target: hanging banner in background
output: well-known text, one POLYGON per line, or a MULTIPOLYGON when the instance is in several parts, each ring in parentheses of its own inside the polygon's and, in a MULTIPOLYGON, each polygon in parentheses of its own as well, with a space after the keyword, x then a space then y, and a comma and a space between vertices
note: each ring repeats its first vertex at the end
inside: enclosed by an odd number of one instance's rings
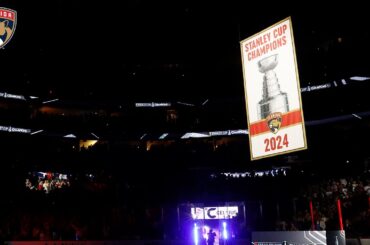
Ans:
POLYGON ((246 104, 248 121, 249 134, 251 158, 253 160, 300 150, 307 148, 305 131, 301 101, 299 78, 296 60, 294 42, 290 16, 289 17, 258 33, 242 41, 241 46, 246 104))
POLYGON ((16 27, 17 19, 17 14, 14 10, 2 7, 0 7, 0 49, 4 47, 11 39, 14 33, 16 27))

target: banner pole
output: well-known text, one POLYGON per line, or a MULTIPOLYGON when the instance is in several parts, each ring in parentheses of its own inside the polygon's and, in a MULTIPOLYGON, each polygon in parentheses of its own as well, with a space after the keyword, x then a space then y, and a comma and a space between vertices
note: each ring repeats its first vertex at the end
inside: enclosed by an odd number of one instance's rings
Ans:
POLYGON ((342 216, 341 203, 340 199, 337 199, 337 204, 338 214, 339 220, 340 230, 344 230, 343 227, 343 221, 342 216))
POLYGON ((311 227, 312 230, 315 230, 314 213, 313 215, 313 204, 311 199, 309 205, 310 207, 311 221, 312 222, 311 227))

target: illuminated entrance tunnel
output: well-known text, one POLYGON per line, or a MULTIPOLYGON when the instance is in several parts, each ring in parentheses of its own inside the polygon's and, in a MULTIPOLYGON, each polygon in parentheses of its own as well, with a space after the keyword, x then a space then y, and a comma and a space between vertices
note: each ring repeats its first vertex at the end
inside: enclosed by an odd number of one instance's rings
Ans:
POLYGON ((201 245, 220 245, 233 244, 233 240, 239 237, 242 228, 246 220, 244 203, 240 202, 228 202, 226 203, 211 203, 207 204, 201 203, 183 204, 178 207, 178 219, 184 238, 190 242, 190 244, 201 245))

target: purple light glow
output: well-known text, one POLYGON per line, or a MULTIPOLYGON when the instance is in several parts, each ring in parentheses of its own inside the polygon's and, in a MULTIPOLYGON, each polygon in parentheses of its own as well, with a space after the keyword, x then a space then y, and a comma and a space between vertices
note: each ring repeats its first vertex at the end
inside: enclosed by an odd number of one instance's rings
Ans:
POLYGON ((225 240, 229 238, 228 237, 227 228, 226 229, 227 225, 226 222, 223 222, 223 237, 225 240))
POLYGON ((196 223, 194 223, 193 233, 194 237, 194 244, 197 245, 198 245, 199 238, 198 237, 198 228, 196 223))

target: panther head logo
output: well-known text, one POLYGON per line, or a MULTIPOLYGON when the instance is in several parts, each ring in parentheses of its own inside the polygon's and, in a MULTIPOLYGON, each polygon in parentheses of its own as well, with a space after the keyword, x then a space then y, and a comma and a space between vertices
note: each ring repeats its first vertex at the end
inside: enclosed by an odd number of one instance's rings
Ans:
POLYGON ((268 125, 268 127, 272 133, 276 134, 279 130, 281 126, 282 118, 282 113, 278 112, 274 113, 273 113, 267 116, 266 121, 268 125))

